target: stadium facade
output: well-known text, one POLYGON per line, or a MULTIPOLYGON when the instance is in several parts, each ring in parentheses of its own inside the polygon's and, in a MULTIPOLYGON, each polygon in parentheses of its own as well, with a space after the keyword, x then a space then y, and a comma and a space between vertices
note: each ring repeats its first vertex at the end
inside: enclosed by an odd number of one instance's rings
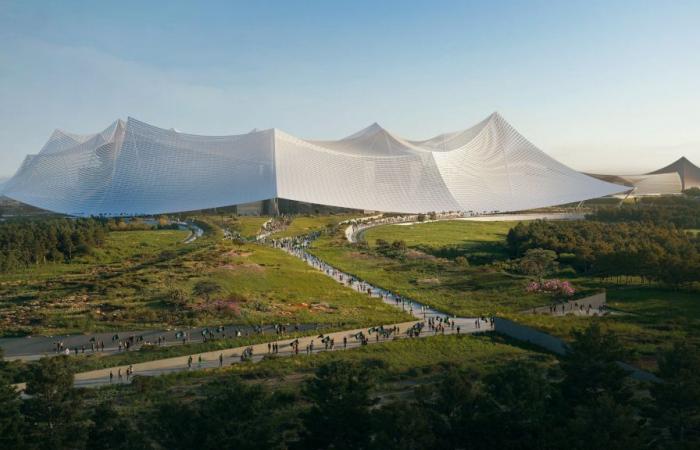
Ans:
POLYGON ((334 141, 304 140, 274 128, 231 136, 200 136, 159 128, 130 118, 126 121, 118 120, 102 132, 91 135, 78 135, 56 130, 38 154, 27 156, 17 173, 4 185, 4 196, 41 208, 70 215, 142 215, 188 211, 248 203, 275 198, 355 209, 403 213, 438 211, 464 211, 476 213, 515 211, 575 202, 622 192, 630 189, 579 173, 551 158, 523 137, 498 114, 494 113, 471 128, 418 141, 401 138, 374 124, 346 138, 334 141))
POLYGON ((685 157, 681 157, 680 159, 662 168, 649 173, 637 175, 617 175, 589 174, 589 175, 604 181, 615 183, 630 187, 629 196, 652 196, 681 194, 684 190, 692 188, 700 188, 700 168, 696 166, 685 157))

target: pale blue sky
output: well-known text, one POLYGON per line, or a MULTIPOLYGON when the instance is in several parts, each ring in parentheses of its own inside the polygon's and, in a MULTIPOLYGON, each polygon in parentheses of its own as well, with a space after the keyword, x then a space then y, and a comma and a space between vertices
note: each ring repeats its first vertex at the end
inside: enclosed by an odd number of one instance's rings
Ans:
POLYGON ((233 134, 271 126, 307 138, 340 138, 376 121, 401 136, 419 138, 467 127, 497 110, 532 142, 563 162, 581 170, 633 172, 657 168, 685 154, 700 165, 700 1, 537 2, 395 1, 144 2, 0 1, 0 175, 12 175, 26 154, 37 152, 55 127, 79 133, 97 132, 116 119, 131 116, 160 126, 200 134, 233 134))

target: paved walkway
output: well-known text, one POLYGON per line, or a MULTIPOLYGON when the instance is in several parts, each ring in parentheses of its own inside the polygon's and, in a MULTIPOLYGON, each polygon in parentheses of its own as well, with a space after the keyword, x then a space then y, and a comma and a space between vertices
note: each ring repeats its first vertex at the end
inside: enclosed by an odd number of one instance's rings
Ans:
MULTIPOLYGON (((120 331, 49 336, 30 336, 14 338, 0 338, 0 346, 3 350, 5 360, 21 360, 28 361, 35 360, 48 356, 55 356, 59 354, 56 350, 56 343, 63 343, 63 350, 68 349, 70 354, 74 356, 76 348, 79 354, 110 354, 119 353, 119 344, 129 341, 134 343, 130 347, 130 351, 137 350, 145 344, 157 345, 160 338, 160 346, 174 346, 183 345, 183 340, 187 343, 199 343, 204 341, 204 335, 214 339, 227 338, 234 338, 240 333, 243 337, 258 334, 275 334, 274 325, 266 325, 256 330, 252 326, 242 325, 221 325, 216 327, 199 327, 164 330, 120 331), (104 350, 92 352, 92 343, 104 343, 104 350)), ((319 327, 315 324, 301 324, 297 325, 281 324, 287 327, 287 332, 312 330, 319 327)))
MULTIPOLYGON (((289 238, 272 241, 272 245, 304 261, 311 266, 345 286, 367 295, 369 301, 382 301, 413 315, 417 320, 400 323, 380 326, 386 333, 378 332, 378 327, 338 331, 324 335, 315 335, 283 340, 277 340, 249 346, 231 348, 139 363, 131 365, 122 365, 75 374, 75 387, 94 387, 117 383, 129 383, 134 375, 153 376, 181 371, 216 368, 246 361, 259 361, 270 355, 275 343, 278 347, 277 357, 299 357, 323 351, 334 351, 356 348, 362 345, 373 345, 391 340, 411 338, 423 338, 441 334, 466 334, 492 331, 491 322, 484 318, 464 318, 450 317, 444 313, 412 300, 372 285, 333 267, 305 251, 313 238, 289 238), (126 377, 128 367, 132 370, 132 376, 126 377), (321 340, 329 343, 332 339, 334 344, 331 348, 321 340)), ((16 385, 18 389, 24 389, 24 383, 16 385)))
MULTIPOLYGON (((164 359, 134 364, 131 367, 134 374, 127 380, 126 373, 129 364, 75 374, 75 387, 95 387, 104 385, 130 382, 134 375, 151 376, 184 371, 204 369, 212 369, 244 362, 241 356, 247 351, 252 351, 252 355, 246 361, 257 362, 272 356, 272 344, 277 344, 278 352, 274 353, 274 357, 301 357, 327 351, 336 351, 357 348, 363 345, 359 336, 361 332, 366 339, 366 345, 373 345, 400 339, 411 339, 406 332, 421 321, 412 321, 384 326, 383 330, 393 330, 396 326, 396 331, 385 337, 376 331, 371 331, 366 328, 341 331, 332 333, 281 340, 258 344, 164 359), (324 345, 323 338, 334 341, 333 347, 324 345), (290 344, 297 341, 298 354, 290 344), (307 351, 307 347, 313 343, 313 350, 307 351), (110 383, 110 371, 114 377, 110 383), (121 381, 118 375, 120 370, 122 375, 121 381), (191 356, 191 368, 188 361, 191 356), (348 344, 344 346, 344 338, 348 344)), ((475 322, 466 322, 459 326, 459 334, 469 334, 490 331, 490 325, 486 322, 481 322, 481 328, 477 328, 475 322)), ((431 330, 426 326, 416 338, 423 338, 438 335, 457 334, 457 323, 453 326, 445 326, 441 331, 431 330)))
MULTIPOLYGON (((491 326, 488 321, 463 319, 450 322, 439 328, 425 325, 418 334, 408 332, 424 322, 419 320, 383 326, 381 330, 388 332, 384 336, 380 331, 380 327, 362 328, 274 341, 257 344, 163 359, 133 364, 121 365, 75 374, 75 387, 97 387, 112 384, 123 384, 130 383, 135 375, 144 376, 154 376, 171 373, 194 370, 213 369, 249 361, 257 362, 270 357, 301 357, 328 351, 337 351, 357 348, 363 345, 373 345, 401 339, 416 339, 439 335, 470 334, 491 331, 491 326), (251 352, 249 358, 242 358, 245 352, 251 352), (273 344, 277 344, 278 352, 273 352, 273 344), (132 371, 132 376, 126 376, 129 367, 132 371), (328 346, 324 344, 324 340, 329 342, 328 346), (330 339, 335 344, 330 346, 330 339)), ((20 383, 15 386, 21 391, 25 388, 25 383, 20 383)))
POLYGON ((204 235, 204 230, 196 225, 192 222, 176 222, 177 224, 190 230, 190 234, 184 241, 185 245, 193 242, 204 235))
POLYGON ((386 225, 400 225, 404 226, 434 222, 458 220, 483 222, 506 221, 553 220, 581 220, 585 218, 585 213, 565 213, 532 213, 510 214, 501 214, 466 216, 454 214, 447 214, 432 220, 416 221, 417 215, 399 216, 372 218, 368 221, 352 223, 346 228, 345 233, 346 239, 351 243, 355 243, 362 240, 362 233, 368 229, 379 226, 386 225))

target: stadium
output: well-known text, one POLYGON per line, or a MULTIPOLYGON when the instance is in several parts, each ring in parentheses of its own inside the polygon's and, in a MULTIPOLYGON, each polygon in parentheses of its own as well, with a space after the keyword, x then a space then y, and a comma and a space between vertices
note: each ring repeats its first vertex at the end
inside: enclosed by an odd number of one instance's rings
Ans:
POLYGON ((627 186, 631 189, 627 194, 631 196, 647 196, 670 195, 681 194, 683 191, 694 188, 700 188, 700 168, 696 166, 685 157, 681 157, 680 159, 662 168, 649 173, 636 175, 621 175, 587 174, 601 180, 627 186))
POLYGON ((2 195, 45 210, 76 216, 132 216, 197 210, 278 199, 352 209, 402 213, 419 213, 433 211, 461 211, 476 214, 517 211, 576 202, 624 192, 629 188, 577 172, 547 155, 522 136, 498 114, 494 113, 470 128, 419 141, 404 139, 375 124, 343 139, 332 141, 304 140, 274 128, 232 136, 200 136, 159 128, 131 118, 116 121, 100 133, 81 135, 56 130, 38 154, 27 156, 18 171, 2 188, 2 195))

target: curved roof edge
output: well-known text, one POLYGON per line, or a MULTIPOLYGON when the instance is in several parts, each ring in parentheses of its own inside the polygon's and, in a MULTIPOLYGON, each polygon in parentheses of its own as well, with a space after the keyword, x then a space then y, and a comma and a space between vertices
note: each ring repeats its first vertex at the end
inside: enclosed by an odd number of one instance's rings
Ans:
POLYGON ((551 158, 521 135, 496 112, 471 127, 419 141, 402 138, 375 124, 337 141, 321 141, 299 138, 274 128, 227 136, 208 136, 184 133, 151 125, 130 117, 125 121, 117 120, 99 134, 77 136, 66 132, 55 132, 39 154, 27 158, 3 190, 8 197, 45 209, 73 215, 138 215, 195 210, 251 202, 277 197, 311 203, 358 209, 406 213, 455 210, 478 212, 515 211, 567 203, 624 192, 630 189, 584 175, 551 158))

